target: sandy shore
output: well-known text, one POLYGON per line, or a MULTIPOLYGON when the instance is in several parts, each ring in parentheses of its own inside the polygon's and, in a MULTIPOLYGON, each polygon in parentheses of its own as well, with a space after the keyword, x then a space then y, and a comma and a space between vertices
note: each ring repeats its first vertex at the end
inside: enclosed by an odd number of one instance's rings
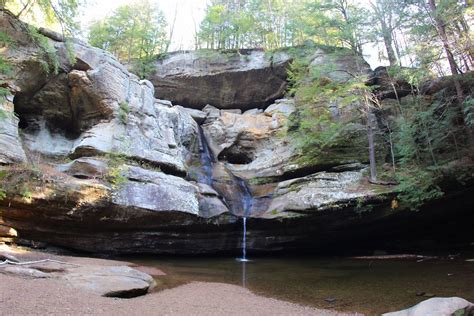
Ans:
MULTIPOLYGON (((86 291, 73 288, 63 281, 52 279, 26 279, 4 275, 0 273, 0 315, 349 315, 333 311, 311 308, 283 301, 256 295, 244 288, 233 285, 218 283, 195 282, 132 299, 122 299, 101 297, 86 291)), ((22 253, 17 251, 16 253, 8 252, 21 260, 35 260, 49 258, 79 264, 90 264, 109 265, 128 264, 124 262, 78 257, 59 256, 35 251, 22 253)))

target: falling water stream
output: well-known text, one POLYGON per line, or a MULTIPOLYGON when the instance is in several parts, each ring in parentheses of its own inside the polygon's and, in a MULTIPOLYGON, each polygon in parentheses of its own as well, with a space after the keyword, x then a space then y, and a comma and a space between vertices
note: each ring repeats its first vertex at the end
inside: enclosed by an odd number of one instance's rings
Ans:
POLYGON ((242 178, 235 177, 237 183, 242 194, 242 200, 243 222, 242 248, 242 257, 237 259, 242 262, 248 262, 247 255, 247 241, 246 237, 247 233, 247 217, 249 216, 252 205, 252 196, 249 188, 246 182, 242 178))
POLYGON ((200 158, 201 166, 203 170, 203 174, 201 173, 198 174, 198 183, 204 183, 208 185, 212 186, 212 165, 215 161, 215 159, 211 152, 207 141, 205 137, 201 126, 199 126, 199 139, 200 143, 199 144, 200 158))
MULTIPOLYGON (((242 179, 236 176, 232 176, 240 194, 241 199, 243 228, 242 237, 242 257, 236 259, 239 261, 244 263, 249 261, 247 257, 247 218, 249 215, 253 204, 252 195, 246 182, 242 179)), ((200 157, 202 172, 198 174, 198 182, 212 186, 212 172, 213 168, 212 164, 215 163, 215 159, 210 150, 209 145, 201 127, 199 125, 200 157)), ((243 271, 243 279, 245 275, 243 271)))

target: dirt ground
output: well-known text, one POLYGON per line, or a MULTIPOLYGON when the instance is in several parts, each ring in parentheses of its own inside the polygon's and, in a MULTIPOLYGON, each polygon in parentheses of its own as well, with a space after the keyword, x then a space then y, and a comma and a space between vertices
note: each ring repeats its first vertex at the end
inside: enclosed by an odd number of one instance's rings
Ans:
MULTIPOLYGON (((244 288, 233 285, 218 283, 195 282, 139 297, 130 299, 122 299, 101 297, 86 291, 73 288, 65 282, 57 279, 28 279, 0 274, 0 315, 349 315, 331 311, 312 308, 274 299, 256 295, 244 288)), ((13 255, 22 261, 49 258, 77 264, 114 265, 123 265, 128 263, 124 262, 90 258, 62 256, 10 247, 0 246, 0 253, 7 253, 13 255)))

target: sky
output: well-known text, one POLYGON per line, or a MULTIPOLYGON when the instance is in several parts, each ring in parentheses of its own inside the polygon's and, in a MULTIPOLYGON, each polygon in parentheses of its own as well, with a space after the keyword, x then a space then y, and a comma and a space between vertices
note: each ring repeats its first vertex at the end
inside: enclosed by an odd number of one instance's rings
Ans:
MULTIPOLYGON (((207 0, 152 0, 152 2, 157 3, 165 15, 168 23, 171 24, 173 20, 176 8, 177 15, 173 38, 170 50, 193 49, 193 38, 195 27, 199 25, 204 16, 207 0)), ((82 11, 80 18, 81 25, 83 30, 87 29, 88 25, 95 20, 100 20, 113 12, 117 7, 130 3, 130 0, 88 0, 82 11)))

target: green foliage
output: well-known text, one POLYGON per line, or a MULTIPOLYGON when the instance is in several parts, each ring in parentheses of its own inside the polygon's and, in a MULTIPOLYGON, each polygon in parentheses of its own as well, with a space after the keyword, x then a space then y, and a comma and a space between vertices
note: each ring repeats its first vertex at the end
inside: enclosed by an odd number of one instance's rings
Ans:
POLYGON ((51 72, 56 75, 59 71, 59 65, 60 65, 56 50, 47 37, 39 33, 37 28, 33 27, 34 26, 29 26, 28 33, 33 41, 35 42, 40 49, 41 55, 38 61, 39 61, 44 71, 49 74, 51 72))
POLYGON ((198 47, 205 47, 215 49, 228 49, 261 47, 267 49, 275 49, 281 47, 300 45, 309 40, 325 45, 350 47, 355 51, 360 52, 363 39, 371 25, 367 18, 368 14, 366 10, 356 5, 356 1, 336 0, 302 0, 298 1, 284 0, 246 0, 237 2, 230 0, 213 0, 207 8, 205 17, 201 23, 198 35, 198 47))
POLYGON ((95 22, 89 29, 89 41, 91 45, 107 50, 115 55, 120 61, 128 63, 132 65, 135 71, 141 78, 145 78, 151 74, 154 70, 154 62, 157 55, 166 52, 168 42, 166 29, 167 25, 163 12, 149 0, 141 0, 130 4, 121 6, 111 15, 103 20, 95 22))
POLYGON ((443 196, 443 192, 440 187, 436 184, 440 177, 439 176, 435 169, 425 169, 418 166, 413 166, 403 165, 403 169, 399 172, 398 177, 399 182, 398 189, 400 192, 398 197, 402 205, 403 206, 416 211, 425 203, 436 199, 443 196))
POLYGON ((464 100, 462 105, 463 109, 464 116, 464 120, 467 126, 471 127, 471 129, 474 125, 474 98, 469 96, 464 100))
POLYGON ((231 49, 260 47, 270 49, 287 46, 292 46, 298 44, 298 26, 295 19, 298 9, 302 8, 301 1, 269 0, 270 1, 254 0, 246 0, 237 2, 228 0, 213 0, 207 8, 205 16, 199 27, 197 47, 202 48, 204 47, 214 49, 231 49))
POLYGON ((29 184, 24 184, 22 187, 20 194, 25 201, 30 201, 32 198, 32 193, 28 185, 29 184))
POLYGON ((465 135, 463 126, 457 124, 460 114, 458 108, 448 101, 428 101, 419 96, 411 102, 403 105, 404 117, 399 119, 395 133, 395 150, 399 168, 397 175, 399 181, 400 199, 401 204, 415 210, 428 201, 441 197, 444 193, 439 184, 446 176, 443 166, 447 165, 462 156, 462 146, 468 141, 465 135))
MULTIPOLYGON (((11 71, 11 65, 6 59, 3 55, 0 55, 0 78, 9 75, 11 71)), ((0 49, 2 49, 5 47, 9 47, 13 45, 13 42, 11 38, 5 32, 1 31, 0 32, 0 49)), ((0 96, 3 96, 7 94, 6 89, 0 87, 0 96)), ((1 79, 0 81, 0 85, 1 85, 3 81, 1 79)))
POLYGON ((79 27, 75 19, 77 16, 80 5, 84 3, 84 0, 57 0, 55 1, 47 0, 23 1, 13 0, 3 0, 4 7, 12 12, 17 16, 28 23, 37 25, 42 27, 53 28, 60 32, 66 36, 71 36, 75 34, 79 27))
MULTIPOLYGON (((0 56, 0 78, 4 78, 10 75, 11 71, 11 64, 2 56, 0 56)), ((0 30, 0 50, 6 47, 13 45, 12 39, 4 32, 0 30)), ((10 95, 10 90, 1 86, 5 81, 0 79, 0 100, 3 100, 6 96, 10 95)), ((8 114, 4 110, 0 109, 0 120, 6 118, 8 114)))
POLYGON ((4 179, 6 175, 6 171, 4 170, 0 170, 0 179, 2 184, 0 188, 0 201, 1 201, 6 198, 7 195, 5 186, 5 182, 2 180, 4 179))
MULTIPOLYGON (((290 86, 289 93, 295 96, 297 103, 297 111, 295 115, 291 116, 287 127, 289 137, 294 140, 303 155, 302 159, 307 160, 326 154, 329 149, 339 143, 349 133, 352 127, 351 122, 346 119, 339 118, 335 119, 336 112, 349 105, 360 107, 363 103, 365 94, 370 93, 370 89, 365 84, 365 77, 350 74, 346 80, 334 80, 329 77, 337 70, 334 62, 341 52, 335 51, 324 65, 310 66, 308 60, 296 57, 290 66, 289 75, 290 86)), ((346 49, 343 53, 348 54, 346 49)))
POLYGON ((33 165, 13 165, 6 167, 2 167, 0 170, 0 178, 1 182, 0 193, 0 200, 6 198, 7 194, 14 192, 18 192, 25 201, 29 201, 32 197, 32 188, 39 183, 43 184, 45 181, 45 176, 42 171, 42 170, 33 165))
POLYGON ((126 125, 128 120, 128 116, 130 112, 130 108, 128 102, 120 102, 119 105, 119 118, 121 122, 125 125, 126 125))
POLYGON ((126 172, 126 158, 123 154, 107 153, 105 157, 107 158, 108 162, 108 172, 106 176, 106 180, 107 180, 113 185, 111 186, 115 188, 119 186, 127 181, 126 172))

